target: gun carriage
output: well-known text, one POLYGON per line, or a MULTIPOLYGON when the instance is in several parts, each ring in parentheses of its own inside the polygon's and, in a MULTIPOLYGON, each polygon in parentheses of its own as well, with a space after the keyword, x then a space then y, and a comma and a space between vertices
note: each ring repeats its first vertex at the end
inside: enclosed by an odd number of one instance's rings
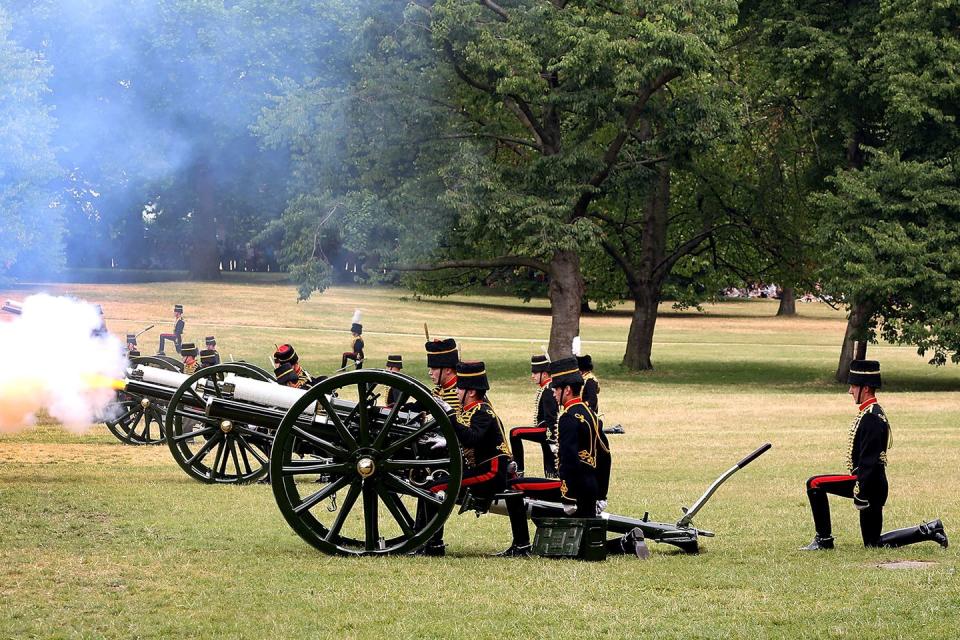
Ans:
MULTIPOLYGON (((139 366, 131 370, 126 386, 127 392, 168 404, 165 426, 166 442, 175 460, 192 478, 206 483, 237 484, 253 482, 268 476, 280 513, 301 538, 325 553, 346 555, 401 554, 421 548, 443 525, 458 503, 477 512, 505 513, 502 494, 491 496, 461 496, 462 460, 449 408, 420 382, 403 374, 369 369, 336 374, 306 391, 279 385, 263 372, 239 362, 206 367, 191 376, 139 366), (420 500, 433 503, 427 517, 416 519, 420 500), (443 491, 429 489, 442 480, 443 491)), ((610 532, 625 533, 638 526, 650 540, 671 544, 686 552, 697 552, 699 537, 714 535, 692 526, 692 519, 722 482, 770 447, 766 444, 722 475, 676 524, 604 514, 610 532)), ((525 494, 529 516, 564 517, 563 504, 525 494)))

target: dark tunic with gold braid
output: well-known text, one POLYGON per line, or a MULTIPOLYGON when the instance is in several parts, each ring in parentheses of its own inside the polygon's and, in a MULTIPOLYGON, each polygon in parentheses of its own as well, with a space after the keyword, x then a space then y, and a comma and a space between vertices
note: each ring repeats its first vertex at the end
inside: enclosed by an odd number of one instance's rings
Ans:
POLYGON ((609 448, 602 437, 602 429, 599 421, 582 399, 577 397, 566 402, 559 415, 558 424, 559 447, 558 452, 558 473, 562 482, 561 493, 565 500, 588 504, 605 497, 609 482, 610 460, 609 448))

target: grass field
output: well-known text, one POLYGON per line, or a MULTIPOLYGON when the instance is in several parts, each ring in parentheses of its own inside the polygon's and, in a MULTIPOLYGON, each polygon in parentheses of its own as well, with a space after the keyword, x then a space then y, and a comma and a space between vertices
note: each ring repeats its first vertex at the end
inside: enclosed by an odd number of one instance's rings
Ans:
MULTIPOLYGON (((960 636, 960 586, 956 546, 945 551, 930 543, 897 550, 863 550, 854 509, 845 500, 833 502, 837 551, 810 555, 796 550, 813 536, 803 482, 810 474, 843 470, 847 430, 856 410, 844 388, 830 382, 844 325, 843 315, 820 304, 800 305, 797 319, 775 318, 775 302, 751 301, 707 306, 705 314, 663 311, 657 330, 653 373, 627 374, 619 366, 629 319, 626 308, 584 318, 581 333, 602 381, 601 403, 608 423, 622 422, 628 433, 613 437, 612 512, 672 521, 724 470, 765 440, 775 448, 725 484, 695 522, 718 533, 697 556, 677 555, 670 546, 654 545, 649 562, 619 556, 601 564, 487 558, 509 544, 508 522, 500 516, 453 516, 447 527, 447 558, 327 558, 306 545, 283 522, 267 486, 219 487, 194 483, 176 466, 165 447, 139 448, 121 445, 101 425, 78 437, 49 424, 0 438, 0 638, 596 638, 954 638, 960 636), (891 571, 877 566, 892 559, 930 561, 929 568, 891 571)), ((544 300, 526 305, 501 297, 418 300, 398 290, 339 288, 297 305, 292 287, 277 284, 165 285, 60 285, 50 288, 104 304, 109 329, 120 334, 160 322, 141 342, 144 353, 170 321, 172 303, 185 304, 189 339, 216 333, 221 353, 265 365, 277 342, 292 341, 312 374, 332 372, 348 344, 351 313, 361 307, 370 364, 379 365, 388 353, 403 353, 409 373, 425 379, 422 326, 428 321, 432 336, 457 336, 466 359, 485 359, 493 386, 491 397, 508 425, 528 421, 533 390, 527 362, 545 343, 550 319, 544 300)), ((883 362, 885 387, 880 397, 894 428, 886 529, 940 516, 960 546, 960 369, 932 368, 911 349, 879 344, 869 352, 883 362)), ((30 290, 0 291, 0 297, 23 298, 30 290)))

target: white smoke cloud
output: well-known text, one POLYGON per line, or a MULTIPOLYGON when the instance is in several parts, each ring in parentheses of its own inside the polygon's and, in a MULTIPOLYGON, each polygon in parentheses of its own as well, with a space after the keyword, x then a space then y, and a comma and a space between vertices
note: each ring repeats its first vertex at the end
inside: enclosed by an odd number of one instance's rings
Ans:
POLYGON ((101 414, 114 397, 109 381, 124 378, 126 363, 120 339, 108 334, 97 336, 93 334, 101 326, 101 318, 95 306, 70 297, 55 297, 42 294, 31 296, 24 301, 21 314, 10 321, 0 323, 0 432, 11 432, 33 425, 37 411, 43 409, 72 431, 83 432, 101 414))

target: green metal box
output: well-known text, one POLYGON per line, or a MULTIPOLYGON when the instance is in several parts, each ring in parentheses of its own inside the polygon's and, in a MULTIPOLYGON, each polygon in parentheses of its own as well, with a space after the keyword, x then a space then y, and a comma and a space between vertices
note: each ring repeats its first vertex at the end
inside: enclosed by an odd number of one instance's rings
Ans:
POLYGON ((601 561, 606 559, 607 552, 606 543, 606 520, 602 518, 532 518, 537 528, 533 549, 538 556, 559 558, 570 557, 590 561, 601 561))

